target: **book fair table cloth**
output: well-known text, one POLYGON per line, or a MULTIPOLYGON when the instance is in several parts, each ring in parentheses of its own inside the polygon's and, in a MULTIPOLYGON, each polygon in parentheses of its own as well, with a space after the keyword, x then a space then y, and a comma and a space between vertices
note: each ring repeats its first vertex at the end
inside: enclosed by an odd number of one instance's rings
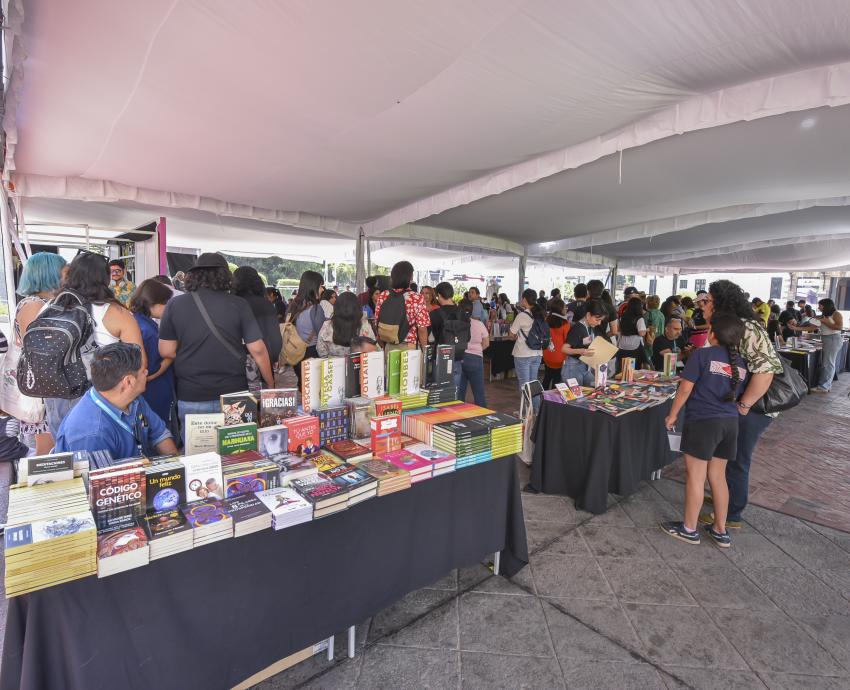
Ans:
POLYGON ((409 489, 363 502, 341 513, 278 531, 269 530, 212 543, 103 579, 90 577, 10 599, 0 677, 1 690, 75 688, 88 690, 230 688, 278 660, 376 614, 406 594, 436 581, 455 568, 474 565, 489 553, 500 552, 500 572, 509 577, 529 561, 515 455, 479 464, 419 483, 409 489))
POLYGON ((502 373, 506 374, 514 369, 514 364, 512 352, 515 341, 504 338, 492 338, 488 347, 483 352, 484 357, 488 359, 490 363, 490 381, 495 376, 502 373))
POLYGON ((629 495, 636 489, 640 481, 650 479, 651 475, 674 460, 677 456, 670 449, 664 419, 671 409, 672 401, 643 410, 636 411, 617 417, 543 399, 533 436, 534 446, 530 484, 532 489, 543 493, 567 495, 575 500, 577 507, 595 514, 606 512, 608 494, 629 495))

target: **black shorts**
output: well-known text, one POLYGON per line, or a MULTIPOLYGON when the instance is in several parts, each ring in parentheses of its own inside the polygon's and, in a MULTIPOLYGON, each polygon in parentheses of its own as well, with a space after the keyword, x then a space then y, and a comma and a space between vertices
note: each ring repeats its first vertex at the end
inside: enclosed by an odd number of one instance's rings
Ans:
POLYGON ((714 457, 727 460, 731 462, 736 460, 738 429, 739 422, 737 417, 719 417, 685 422, 680 447, 681 452, 696 458, 707 461, 714 457))

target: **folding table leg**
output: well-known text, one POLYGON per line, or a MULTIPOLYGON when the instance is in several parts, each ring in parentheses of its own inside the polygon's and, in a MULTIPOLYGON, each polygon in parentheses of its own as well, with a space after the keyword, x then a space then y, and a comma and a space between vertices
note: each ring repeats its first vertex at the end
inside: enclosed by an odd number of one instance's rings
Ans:
POLYGON ((500 552, 498 551, 494 553, 493 570, 494 574, 498 575, 500 570, 500 552))
POLYGON ((333 635, 328 638, 328 644, 327 657, 328 661, 333 661, 335 651, 334 648, 334 637, 333 635))
POLYGON ((355 655, 355 626, 351 625, 348 630, 348 654, 349 658, 353 658, 355 655))

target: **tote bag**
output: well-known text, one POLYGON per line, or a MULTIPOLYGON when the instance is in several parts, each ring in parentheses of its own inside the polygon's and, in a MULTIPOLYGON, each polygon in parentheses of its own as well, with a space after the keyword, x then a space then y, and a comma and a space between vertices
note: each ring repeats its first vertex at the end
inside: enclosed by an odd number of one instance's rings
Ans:
POLYGON ((17 381, 17 372, 21 351, 16 342, 16 338, 12 337, 9 343, 9 348, 3 359, 0 383, 0 406, 8 414, 23 422, 36 424, 43 421, 45 416, 45 406, 42 398, 31 397, 21 394, 17 381))

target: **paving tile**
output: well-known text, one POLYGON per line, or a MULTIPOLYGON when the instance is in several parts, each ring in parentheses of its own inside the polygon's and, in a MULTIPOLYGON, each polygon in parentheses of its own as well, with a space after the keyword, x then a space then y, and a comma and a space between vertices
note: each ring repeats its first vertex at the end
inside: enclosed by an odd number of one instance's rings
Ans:
POLYGON ((665 521, 681 519, 681 511, 655 493, 654 498, 628 499, 619 505, 634 524, 640 527, 656 527, 660 522, 665 521))
POLYGON ((555 656, 550 642, 540 601, 534 597, 507 596, 470 592, 461 596, 459 609, 460 623, 460 641, 462 650, 550 657, 555 656))
POLYGON ((292 667, 253 687, 252 690, 287 690, 294 687, 309 688, 313 690, 352 689, 356 687, 362 662, 361 658, 336 660, 332 662, 328 662, 324 654, 319 654, 292 667))
POLYGON ((619 503, 611 506, 602 514, 593 516, 585 524, 589 527, 598 527, 604 525, 608 525, 622 527, 633 527, 634 523, 624 510, 620 507, 619 503))
POLYGON ((577 661, 569 661, 562 664, 563 674, 568 689, 597 690, 622 690, 626 687, 630 690, 665 690, 665 686, 658 673, 651 665, 643 664, 627 664, 611 662, 577 661))
POLYGON ((543 608, 557 656, 562 662, 569 660, 600 661, 599 660, 638 663, 643 650, 640 641, 635 634, 631 624, 617 603, 574 599, 543 599, 543 608))
POLYGON ((688 667, 748 670, 745 662, 714 624, 705 611, 697 607, 655 606, 632 604, 624 604, 624 610, 631 621, 649 657, 666 667, 679 665, 688 667))
POLYGON ((369 641, 400 646, 410 646, 453 649, 458 649, 457 620, 457 602, 454 592, 441 590, 421 589, 409 594, 374 617, 369 634, 369 641))
POLYGON ((618 599, 622 602, 652 604, 681 605, 696 605, 696 602, 680 581, 675 572, 662 560, 646 561, 623 559, 599 558, 598 563, 618 599))
POLYGON ((553 522, 539 521, 525 520, 529 554, 544 553, 548 555, 559 554, 590 554, 589 548, 574 525, 567 526, 553 522))
MULTIPOLYGON (((772 541, 763 535, 748 529, 732 531, 733 546, 722 551, 723 555, 742 569, 746 569, 750 567, 774 566, 779 567, 803 567, 781 549, 772 541)), ((716 552, 721 550, 715 548, 716 552)))
POLYGON ((755 673, 748 671, 734 671, 715 669, 696 669, 680 667, 672 668, 666 670, 670 672, 660 671, 661 676, 670 690, 677 690, 681 688, 697 688, 701 690, 726 690, 730 688, 737 690, 763 690, 767 688, 755 673))
POLYGON ((640 529, 636 527, 597 527, 583 525, 579 529, 595 556, 642 559, 658 559, 658 554, 643 537, 640 529))
POLYGON ((850 572, 846 569, 840 569, 836 570, 830 569, 819 569, 812 572, 829 586, 844 597, 850 600, 850 572))
POLYGON ((850 602, 832 589, 821 582, 815 575, 798 568, 782 568, 764 567, 747 569, 747 573, 754 583, 781 608, 792 616, 821 615, 837 614, 842 615, 850 615, 850 602))
POLYGON ((846 690, 850 685, 850 678, 844 677, 837 677, 815 676, 794 674, 772 673, 760 673, 771 690, 846 690))
POLYGON ((835 529, 814 523, 808 522, 806 524, 813 529, 824 536, 831 541, 839 546, 846 551, 850 553, 850 532, 835 529))
POLYGON ((850 673, 850 616, 828 615, 826 616, 809 616, 796 618, 797 622, 829 652, 846 670, 850 673))
POLYGON ((673 569, 679 576, 686 589, 690 592, 701 606, 726 608, 760 610, 777 610, 776 606, 748 577, 732 564, 727 562, 718 563, 681 563, 673 565, 673 569))
POLYGON ((452 570, 452 571, 439 580, 427 586, 430 589, 441 589, 453 591, 457 589, 458 575, 456 570, 452 570))
POLYGON ((613 600, 613 593, 603 577, 598 565, 592 557, 574 556, 533 556, 531 566, 537 593, 542 596, 613 600))
POLYGON ((476 652, 461 652, 461 687, 470 690, 477 690, 557 688, 564 688, 560 667, 555 658, 547 658, 499 655, 476 652))
POLYGON ((836 544, 817 532, 807 528, 807 532, 792 535, 776 534, 778 535, 769 534, 765 535, 784 551, 806 568, 842 568, 850 570, 850 555, 836 544))
POLYGON ((379 645, 366 649, 358 681, 358 688, 433 688, 437 690, 458 687, 460 677, 459 654, 454 651, 407 648, 379 645))
POLYGON ((679 482, 664 478, 651 482, 650 486, 660 495, 666 500, 678 508, 684 505, 684 485, 679 482))
POLYGON ((814 675, 840 675, 844 673, 842 667, 800 627, 781 611, 739 611, 728 609, 710 609, 711 614, 716 624, 756 672, 781 672, 814 675))
POLYGON ((780 535, 788 536, 803 535, 810 535, 812 531, 805 522, 798 519, 773 510, 769 510, 752 504, 745 510, 743 517, 746 522, 758 531, 770 537, 780 535))
POLYGON ((721 550, 707 540, 703 538, 699 545, 692 545, 673 538, 660 529, 660 524, 653 527, 640 528, 641 534, 659 556, 668 563, 695 562, 716 563, 721 564, 726 563, 726 559, 721 550))
POLYGON ((535 495, 522 493, 523 515, 526 520, 554 522, 563 525, 580 523, 584 518, 578 514, 571 501, 563 497, 539 494, 535 495))
POLYGON ((507 578, 493 574, 491 570, 479 564, 470 568, 464 568, 459 570, 459 588, 463 591, 472 591, 524 596, 534 595, 534 585, 530 569, 528 565, 512 578, 507 578), (526 587, 530 592, 523 589, 522 585, 526 587))

